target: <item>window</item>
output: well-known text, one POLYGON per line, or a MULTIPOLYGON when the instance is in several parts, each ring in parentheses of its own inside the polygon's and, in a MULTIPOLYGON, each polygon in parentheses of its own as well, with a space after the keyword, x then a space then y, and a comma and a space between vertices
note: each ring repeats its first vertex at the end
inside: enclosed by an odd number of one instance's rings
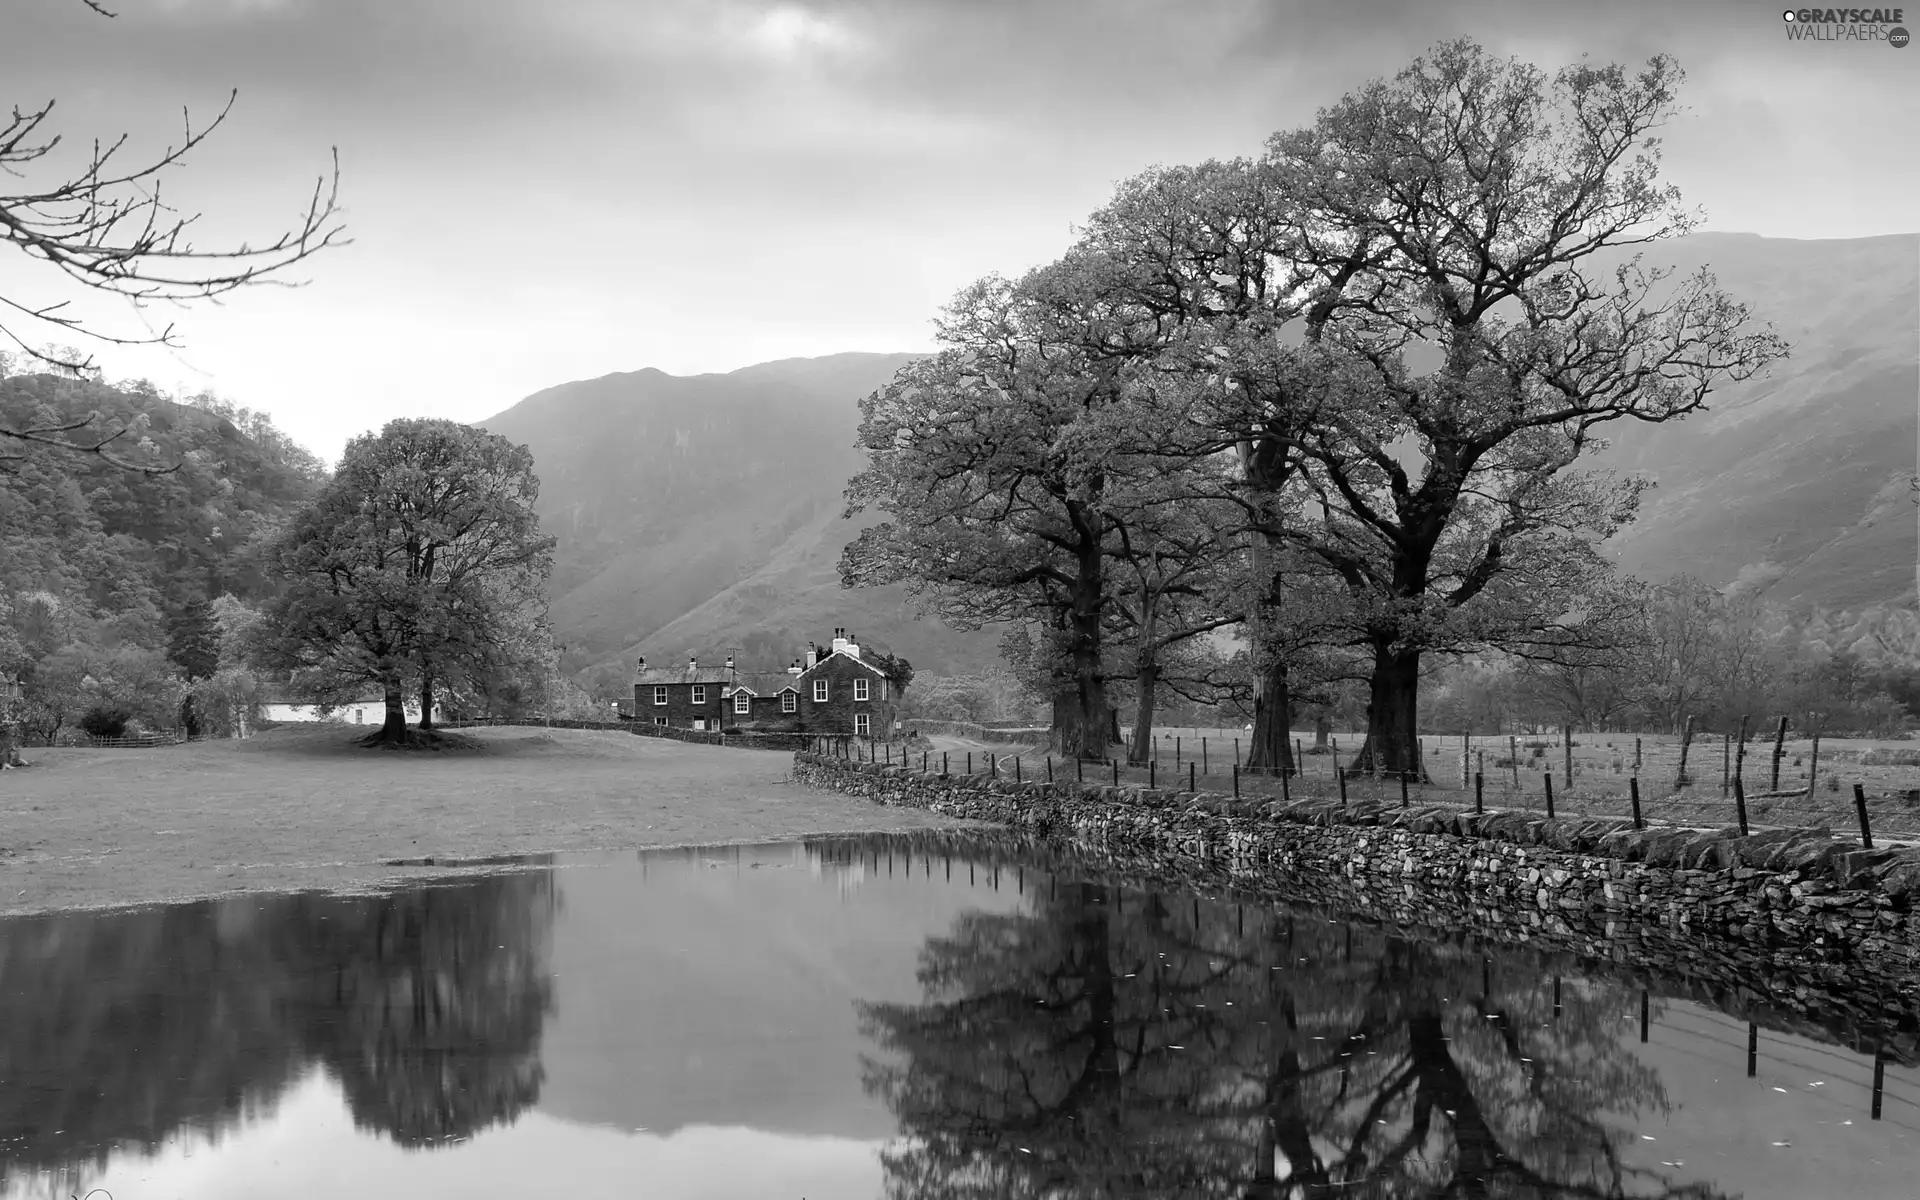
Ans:
POLYGON ((786 713, 793 713, 797 711, 797 695, 790 690, 781 693, 781 712, 786 713))
POLYGON ((693 722, 693 728, 697 731, 705 731, 707 726, 707 720, 704 718, 695 718, 693 722))
POLYGON ((880 683, 880 698, 883 702, 889 699, 890 692, 889 685, 890 681, 883 677, 880 683))
POLYGON ((653 704, 663 706, 667 704, 667 699, 668 689, 664 686, 657 686, 653 688, 653 704))
POLYGON ((668 719, 665 717, 655 717, 653 721, 656 726, 663 727, 668 726, 668 719))
POLYGON ((870 736, 870 719, 868 713, 855 713, 855 723, 854 727, 856 736, 870 736))
POLYGON ((869 701, 869 680, 862 678, 857 678, 854 682, 854 701, 869 701))
POLYGON ((749 715, 751 710, 751 695, 743 689, 734 693, 734 712, 739 715, 749 715))
POLYGON ((824 703, 828 701, 829 695, 829 685, 826 679, 818 679, 813 682, 813 702, 818 703, 824 703))
POLYGON ((691 703, 694 705, 704 705, 706 702, 706 687, 703 685, 692 685, 691 703))

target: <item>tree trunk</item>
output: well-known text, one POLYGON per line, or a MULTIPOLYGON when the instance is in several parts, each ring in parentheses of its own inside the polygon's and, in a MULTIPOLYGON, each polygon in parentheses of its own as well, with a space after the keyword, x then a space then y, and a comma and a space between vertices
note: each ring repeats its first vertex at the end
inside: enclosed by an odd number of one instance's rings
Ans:
POLYGON ((1370 688, 1367 737, 1354 764, 1354 770, 1376 771, 1394 778, 1404 770, 1410 781, 1427 781, 1419 751, 1417 731, 1417 708, 1420 656, 1419 650, 1396 651, 1388 644, 1376 644, 1370 688))
POLYGON ((1259 692, 1256 697, 1253 728, 1246 766, 1251 770, 1291 773, 1295 769, 1290 738, 1292 709, 1287 664, 1276 656, 1261 674, 1259 692))
POLYGON ((1060 689, 1056 692, 1054 739, 1061 755, 1091 760, 1108 758, 1115 715, 1108 703, 1102 660, 1103 641, 1101 628, 1104 552, 1097 532, 1088 532, 1078 554, 1077 573, 1065 622, 1071 668, 1070 690, 1060 689), (1063 707, 1061 699, 1070 697, 1070 704, 1063 707))
POLYGON ((433 729, 434 680, 431 674, 423 674, 420 692, 420 715, 418 726, 421 730, 429 731, 433 729))
POLYGON ((1136 683, 1137 698, 1132 741, 1128 762, 1134 765, 1144 765, 1150 757, 1154 723, 1154 711, 1158 672, 1157 663, 1144 661, 1137 666, 1136 683))
POLYGON ((1332 724, 1329 712, 1324 707, 1317 711, 1314 720, 1314 748, 1319 749, 1324 749, 1328 747, 1332 724))
POLYGON ((401 680, 397 673, 383 680, 385 714, 382 727, 365 740, 369 744, 401 744, 405 742, 407 730, 404 709, 404 694, 401 680))

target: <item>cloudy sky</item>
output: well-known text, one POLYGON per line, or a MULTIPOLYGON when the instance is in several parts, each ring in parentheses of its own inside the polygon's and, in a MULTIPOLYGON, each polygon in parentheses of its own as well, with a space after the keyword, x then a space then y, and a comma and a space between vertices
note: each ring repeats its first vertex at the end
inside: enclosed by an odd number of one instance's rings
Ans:
MULTIPOLYGON (((791 356, 928 347, 932 313, 962 284, 987 272, 1015 273, 1054 257, 1117 181, 1148 165, 1254 153, 1268 132, 1301 123, 1347 89, 1395 70, 1436 40, 1461 34, 1551 68, 1580 56, 1633 61, 1668 51, 1689 71, 1687 118, 1666 133, 1668 174, 1716 228, 1813 239, 1915 230, 1917 167, 1906 145, 1920 125, 1920 50, 1877 43, 1788 43, 1776 2, 1289 3, 1285 0, 831 0, 802 5, 721 0, 103 0, 120 15, 103 20, 75 0, 2 0, 0 103, 24 107, 51 100, 70 149, 125 132, 150 153, 177 131, 182 105, 203 116, 240 90, 230 122, 168 187, 175 204, 202 212, 201 243, 265 238, 288 225, 337 145, 351 245, 312 259, 300 290, 251 289, 218 306, 147 316, 178 323, 183 349, 100 352, 110 377, 148 377, 165 389, 212 390, 259 409, 330 459, 347 438, 400 414, 480 419, 551 383, 650 366, 685 375, 791 356)), ((43 267, 0 253, 0 294, 42 303, 70 295, 43 267)), ((109 309, 114 329, 138 331, 137 315, 109 309)))

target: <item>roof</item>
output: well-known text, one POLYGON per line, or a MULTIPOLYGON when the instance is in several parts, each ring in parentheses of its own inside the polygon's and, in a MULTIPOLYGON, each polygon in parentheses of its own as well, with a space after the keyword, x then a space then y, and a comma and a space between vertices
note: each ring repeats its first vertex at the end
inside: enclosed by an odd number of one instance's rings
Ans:
POLYGON ((865 668, 868 672, 879 678, 892 678, 876 664, 844 650, 836 650, 823 657, 812 667, 808 668, 802 672, 801 678, 837 659, 842 659, 865 668))
POLYGON ((788 690, 799 691, 801 687, 800 677, 784 671, 760 671, 756 672, 740 672, 737 681, 739 686, 758 696, 770 697, 788 690))
POLYGON ((692 684, 723 684, 731 682, 735 674, 722 667, 700 667, 692 669, 683 667, 675 669, 651 668, 636 673, 634 680, 635 685, 692 684))

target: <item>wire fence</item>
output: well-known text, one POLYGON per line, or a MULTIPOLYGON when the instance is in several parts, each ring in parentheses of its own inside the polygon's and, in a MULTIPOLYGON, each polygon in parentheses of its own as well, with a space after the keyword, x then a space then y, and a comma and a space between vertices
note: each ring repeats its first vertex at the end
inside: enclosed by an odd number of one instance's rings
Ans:
POLYGON ((1641 751, 1641 772, 1620 776, 1574 767, 1569 787, 1564 752, 1558 766, 1529 753, 1516 737, 1517 755, 1502 755, 1487 766, 1484 752, 1467 745, 1465 778, 1460 777, 1460 742, 1448 763, 1423 744, 1424 772, 1352 771, 1337 751, 1311 755, 1299 746, 1292 771, 1250 769, 1241 764, 1242 742, 1229 736, 1224 762, 1209 735, 1190 750, 1183 736, 1134 764, 1117 759, 1081 760, 1042 754, 916 749, 895 743, 816 743, 814 749, 937 775, 988 775, 1016 781, 1064 781, 1229 794, 1243 798, 1280 800, 1316 798, 1463 811, 1504 810, 1561 818, 1631 818, 1648 827, 1701 828, 1739 827, 1751 832, 1774 828, 1827 829, 1870 846, 1885 841, 1920 840, 1920 796, 1906 788, 1848 778, 1842 770, 1796 779, 1784 770, 1777 788, 1768 770, 1756 791, 1743 763, 1730 763, 1727 777, 1703 779, 1690 758, 1687 784, 1676 786, 1678 756, 1670 773, 1641 751))

